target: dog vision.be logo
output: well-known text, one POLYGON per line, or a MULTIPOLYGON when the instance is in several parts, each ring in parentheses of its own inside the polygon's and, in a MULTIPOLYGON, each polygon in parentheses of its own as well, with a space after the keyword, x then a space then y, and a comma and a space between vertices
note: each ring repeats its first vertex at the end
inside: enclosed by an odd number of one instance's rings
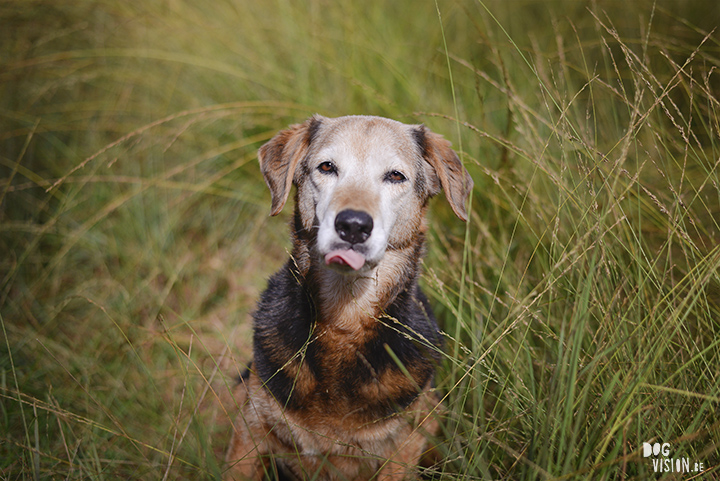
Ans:
POLYGON ((671 447, 669 443, 657 443, 652 444, 645 442, 642 445, 642 452, 643 458, 652 458, 652 463, 654 472, 659 473, 701 473, 704 469, 704 463, 700 462, 693 462, 687 457, 674 458, 670 456, 671 451, 671 447))

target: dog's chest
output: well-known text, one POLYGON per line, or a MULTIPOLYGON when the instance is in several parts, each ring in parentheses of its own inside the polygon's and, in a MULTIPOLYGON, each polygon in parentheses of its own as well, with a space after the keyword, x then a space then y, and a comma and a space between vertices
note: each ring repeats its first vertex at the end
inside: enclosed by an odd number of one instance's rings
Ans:
POLYGON ((254 367, 264 385, 283 409, 327 415, 339 419, 367 422, 389 416, 408 407, 432 377, 439 336, 432 316, 412 294, 404 295, 384 314, 342 323, 322 315, 312 298, 298 282, 290 269, 285 269, 272 278, 255 314, 254 367), (355 325, 354 330, 339 326, 355 325))
POLYGON ((388 334, 384 329, 371 330, 360 335, 356 333, 350 334, 327 329, 321 330, 307 347, 304 357, 290 363, 299 363, 289 369, 294 373, 295 389, 288 405, 291 409, 295 406, 300 409, 353 418, 363 422, 391 415, 406 408, 414 399, 431 374, 432 369, 429 363, 421 358, 412 341, 388 334), (408 364, 405 374, 399 364, 408 364))

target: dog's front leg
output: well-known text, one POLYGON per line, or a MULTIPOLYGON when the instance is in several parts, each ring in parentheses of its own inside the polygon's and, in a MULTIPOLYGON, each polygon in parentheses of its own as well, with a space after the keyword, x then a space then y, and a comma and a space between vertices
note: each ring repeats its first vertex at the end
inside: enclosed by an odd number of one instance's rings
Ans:
POLYGON ((267 470, 270 469, 270 460, 267 442, 264 438, 268 433, 255 432, 251 433, 244 424, 244 420, 239 418, 236 423, 235 429, 226 458, 226 463, 228 468, 224 476, 224 481, 249 481, 262 480, 267 470))
MULTIPOLYGON (((435 395, 427 391, 429 384, 426 390, 408 411, 414 414, 414 419, 410 419, 401 434, 397 437, 399 445, 393 446, 392 452, 386 454, 388 460, 381 470, 378 476, 378 481, 398 481, 417 478, 418 473, 417 468, 421 464, 421 459, 430 454, 434 449, 426 451, 429 440, 438 434, 440 426, 437 416, 434 412, 438 410, 438 400, 435 395)), ((426 467, 434 463, 430 462, 426 467)))
POLYGON ((272 468, 270 442, 272 434, 265 426, 267 425, 260 415, 256 405, 257 392, 242 381, 235 390, 234 394, 237 404, 241 406, 241 411, 234 424, 234 429, 229 448, 226 455, 226 462, 227 470, 223 477, 225 481, 237 481, 262 480, 267 472, 272 468))
POLYGON ((389 459, 378 475, 378 481, 400 481, 410 479, 415 479, 417 473, 416 468, 420 459, 426 440, 424 436, 416 430, 409 434, 400 447, 389 459))

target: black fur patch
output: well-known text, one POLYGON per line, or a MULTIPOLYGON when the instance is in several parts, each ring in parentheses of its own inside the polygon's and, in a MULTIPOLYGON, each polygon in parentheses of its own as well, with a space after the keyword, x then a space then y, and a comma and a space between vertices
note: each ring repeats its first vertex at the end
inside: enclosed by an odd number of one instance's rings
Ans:
POLYGON ((299 276, 290 262, 271 278, 255 313, 255 370, 275 399, 287 409, 298 409, 305 405, 305 401, 293 388, 296 380, 287 374, 288 369, 282 369, 291 363, 305 362, 317 388, 310 396, 323 396, 332 405, 333 395, 345 402, 355 402, 370 418, 378 419, 392 414, 408 407, 431 378, 438 358, 437 349, 441 344, 441 338, 426 299, 416 284, 399 294, 371 330, 367 332, 363 343, 356 347, 334 346, 334 349, 354 349, 357 353, 348 355, 341 366, 328 367, 328 347, 313 337, 317 313, 311 295, 299 280, 299 276), (388 350, 389 348, 413 378, 406 386, 388 386, 393 395, 374 399, 363 399, 358 395, 363 385, 378 382, 388 370, 402 372, 388 350), (342 378, 327 374, 329 369, 333 372, 342 372, 342 378))
POLYGON ((420 126, 412 130, 412 134, 413 138, 418 146, 420 150, 420 154, 423 158, 427 156, 427 139, 424 126, 420 126))
POLYGON ((282 368, 297 354, 301 351, 309 339, 315 319, 315 310, 309 297, 298 283, 298 274, 289 261, 284 268, 270 278, 267 289, 263 292, 254 316, 254 354, 255 370, 268 389, 281 404, 290 406, 290 397, 294 382, 282 368))
POLYGON ((309 145, 314 141, 319 129, 322 124, 322 120, 319 118, 314 116, 309 120, 309 124, 307 130, 307 134, 306 141, 309 145))

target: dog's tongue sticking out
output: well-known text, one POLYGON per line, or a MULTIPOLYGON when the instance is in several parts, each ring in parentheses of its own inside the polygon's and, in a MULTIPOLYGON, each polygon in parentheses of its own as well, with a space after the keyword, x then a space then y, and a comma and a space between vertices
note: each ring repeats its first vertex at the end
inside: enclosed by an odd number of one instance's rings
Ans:
POLYGON ((325 256, 326 266, 334 263, 342 265, 346 265, 350 267, 354 270, 358 270, 365 264, 365 257, 353 250, 338 250, 332 251, 325 256))

